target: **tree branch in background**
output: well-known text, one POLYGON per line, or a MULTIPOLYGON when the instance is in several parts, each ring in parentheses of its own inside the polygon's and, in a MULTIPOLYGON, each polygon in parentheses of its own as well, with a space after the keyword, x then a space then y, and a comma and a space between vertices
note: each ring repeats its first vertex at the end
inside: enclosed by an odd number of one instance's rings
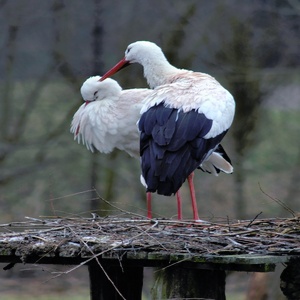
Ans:
POLYGON ((177 67, 180 68, 190 68, 194 58, 196 54, 195 52, 189 55, 184 58, 178 54, 180 48, 184 45, 185 33, 186 26, 187 26, 191 17, 195 14, 196 10, 196 5, 197 4, 193 3, 187 7, 186 11, 180 18, 178 22, 175 26, 168 39, 166 44, 167 46, 164 51, 165 54, 169 61, 177 67))
POLYGON ((57 164, 57 160, 55 160, 51 159, 43 162, 33 163, 26 166, 15 168, 11 171, 5 174, 6 173, 1 173, 0 176, 0 185, 4 185, 9 183, 15 180, 20 177, 30 174, 36 171, 38 171, 52 164, 57 164))
MULTIPOLYGON (((61 19, 65 20, 62 16, 64 12, 65 8, 65 4, 58 0, 54 0, 51 8, 51 12, 53 17, 53 22, 54 44, 52 50, 52 57, 54 61, 54 66, 53 71, 57 68, 62 77, 70 84, 73 89, 77 91, 79 89, 78 78, 69 65, 66 60, 66 56, 61 45, 61 42, 63 39, 61 35, 61 30, 63 27, 61 19)), ((37 154, 36 155, 36 160, 40 162, 44 160, 47 153, 47 147, 50 142, 60 136, 65 129, 66 124, 66 120, 71 120, 73 115, 78 105, 76 102, 73 107, 68 111, 66 115, 58 125, 49 133, 44 137, 44 141, 41 145, 37 154)), ((43 79, 39 80, 42 81, 43 79)))
POLYGON ((236 150, 238 163, 234 173, 235 177, 236 187, 235 214, 237 218, 245 218, 247 215, 246 200, 244 188, 246 177, 245 171, 242 165, 244 158, 245 152, 250 150, 254 143, 254 132, 256 128, 260 106, 262 102, 262 96, 260 84, 260 77, 253 73, 256 68, 254 61, 254 54, 251 45, 251 39, 252 33, 247 22, 241 21, 233 17, 231 18, 232 38, 224 42, 223 50, 217 54, 216 58, 218 63, 223 66, 230 66, 229 71, 226 72, 226 77, 228 81, 229 90, 233 95, 236 101, 236 112, 232 131, 235 142, 234 144, 236 150))
POLYGON ((292 208, 297 207, 299 201, 300 187, 300 183, 299 185, 300 179, 300 148, 299 146, 297 156, 296 163, 293 168, 290 177, 290 179, 288 191, 285 202, 288 206, 292 208))
MULTIPOLYGON (((93 25, 91 37, 92 57, 92 74, 94 75, 103 73, 102 54, 103 32, 103 28, 101 18, 102 9, 101 8, 101 0, 94 0, 93 3, 94 6, 93 25)), ((95 190, 91 191, 91 199, 97 199, 97 195, 95 191, 96 190, 101 190, 99 187, 99 175, 101 171, 104 172, 104 181, 102 184, 105 196, 103 197, 109 201, 113 200, 113 192, 111 189, 111 185, 113 185, 115 178, 115 172, 113 168, 101 168, 99 161, 99 153, 92 153, 90 163, 91 164, 90 173, 90 181, 91 185, 95 190)), ((91 211, 98 211, 101 216, 106 215, 106 210, 109 208, 107 203, 100 201, 90 201, 90 207, 91 211)), ((113 157, 111 155, 113 154, 107 154, 109 162, 112 162, 113 157)))
POLYGON ((65 16, 63 16, 66 6, 62 1, 58 0, 54 0, 51 10, 53 15, 53 23, 54 41, 55 41, 52 52, 53 59, 57 66, 59 71, 63 78, 71 84, 71 86, 77 90, 78 86, 78 78, 67 61, 65 54, 62 50, 61 44, 63 40, 62 35, 61 37, 62 32, 62 28, 64 28, 64 24, 66 23, 65 16))
POLYGON ((26 125, 31 112, 34 110, 35 106, 36 103, 39 98, 39 96, 44 87, 49 83, 49 80, 56 69, 52 66, 50 66, 44 73, 43 75, 36 80, 35 86, 27 96, 25 100, 24 99, 25 104, 23 109, 17 119, 14 126, 14 131, 11 138, 12 141, 19 141, 26 129, 26 125))

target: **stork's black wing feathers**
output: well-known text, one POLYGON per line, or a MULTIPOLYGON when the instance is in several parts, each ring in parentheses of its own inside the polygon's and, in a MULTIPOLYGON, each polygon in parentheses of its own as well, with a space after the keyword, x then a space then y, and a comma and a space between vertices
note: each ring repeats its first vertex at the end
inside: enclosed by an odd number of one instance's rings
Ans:
POLYGON ((147 191, 165 195, 169 195, 176 193, 186 179, 202 162, 211 151, 215 149, 225 134, 225 132, 213 138, 205 139, 204 136, 210 131, 213 121, 205 117, 204 113, 198 113, 195 109, 188 112, 172 108, 165 107, 164 102, 152 107, 142 115, 138 125, 141 132, 140 141, 140 149, 142 173, 147 185, 147 191))
POLYGON ((216 147, 215 152, 221 155, 225 160, 231 164, 231 160, 225 151, 222 145, 220 143, 217 148, 216 147))

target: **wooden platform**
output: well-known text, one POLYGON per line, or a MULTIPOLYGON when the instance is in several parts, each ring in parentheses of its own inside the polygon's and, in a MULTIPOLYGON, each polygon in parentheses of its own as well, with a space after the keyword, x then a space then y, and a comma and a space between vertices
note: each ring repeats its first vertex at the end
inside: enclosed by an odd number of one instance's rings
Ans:
MULTIPOLYGON (((153 299, 172 297, 210 297, 214 299, 225 299, 225 271, 229 270, 253 272, 273 272, 277 264, 283 263, 288 266, 284 274, 283 291, 289 295, 289 267, 297 265, 300 260, 300 222, 299 218, 281 219, 269 219, 196 223, 192 221, 181 222, 173 220, 156 219, 150 220, 140 217, 128 217, 124 216, 101 218, 93 214, 93 218, 28 218, 23 222, 14 222, 0 225, 0 262, 8 262, 7 269, 12 267, 16 263, 39 264, 55 264, 74 265, 70 270, 85 265, 89 266, 91 286, 91 299, 108 299, 107 295, 116 294, 117 299, 141 299, 141 292, 143 281, 143 267, 152 267, 161 269, 156 282, 156 290, 161 292, 154 292, 153 299), (206 283, 201 286, 200 281, 206 283)), ((297 277, 293 272, 293 280, 297 277)))

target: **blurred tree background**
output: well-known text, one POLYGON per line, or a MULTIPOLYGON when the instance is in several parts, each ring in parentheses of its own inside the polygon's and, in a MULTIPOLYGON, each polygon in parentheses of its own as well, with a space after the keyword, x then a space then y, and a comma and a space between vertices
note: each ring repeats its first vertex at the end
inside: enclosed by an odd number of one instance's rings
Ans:
MULTIPOLYGON (((299 211, 300 182, 300 85, 299 67, 300 63, 300 3, 295 0, 258 0, 248 1, 232 0, 196 1, 166 0, 162 1, 114 0, 51 0, 47 1, 31 0, 0 0, 0 123, 0 184, 1 222, 21 220, 26 216, 54 215, 65 216, 90 216, 89 212, 93 210, 102 215, 116 213, 90 190, 96 189, 97 194, 125 210, 145 215, 145 195, 139 179, 140 173, 138 161, 121 152, 115 152, 110 155, 89 152, 85 147, 74 142, 69 130, 72 117, 82 101, 79 90, 85 78, 97 74, 101 75, 123 57, 127 45, 137 40, 150 40, 161 46, 171 63, 179 67, 208 73, 215 77, 234 95, 237 105, 236 117, 230 131, 222 143, 232 160, 235 170, 233 175, 221 174, 218 178, 197 171, 195 177, 200 217, 204 219, 252 218, 262 211, 262 217, 290 216, 285 205, 295 212, 299 211)), ((147 87, 140 66, 134 65, 113 76, 124 88, 147 87)), ((162 197, 154 195, 153 209, 155 216, 173 217, 177 214, 175 197, 162 197)), ((192 218, 188 190, 185 184, 182 193, 187 203, 184 213, 185 218, 192 218)))

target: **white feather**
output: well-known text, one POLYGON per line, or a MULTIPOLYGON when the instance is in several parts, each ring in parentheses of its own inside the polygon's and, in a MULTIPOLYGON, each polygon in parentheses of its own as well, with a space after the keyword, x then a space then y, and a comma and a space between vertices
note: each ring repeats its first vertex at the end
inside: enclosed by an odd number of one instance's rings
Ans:
POLYGON ((71 125, 71 131, 74 135, 74 139, 85 144, 88 150, 93 151, 96 149, 103 153, 110 153, 115 148, 125 151, 132 156, 139 156, 139 133, 136 124, 140 116, 140 110, 143 104, 143 99, 153 91, 146 89, 142 89, 122 90, 118 83, 111 79, 107 79, 99 83, 100 76, 94 76, 85 81, 81 89, 82 95, 85 101, 90 101, 92 102, 82 104, 78 110, 74 115, 71 125))

